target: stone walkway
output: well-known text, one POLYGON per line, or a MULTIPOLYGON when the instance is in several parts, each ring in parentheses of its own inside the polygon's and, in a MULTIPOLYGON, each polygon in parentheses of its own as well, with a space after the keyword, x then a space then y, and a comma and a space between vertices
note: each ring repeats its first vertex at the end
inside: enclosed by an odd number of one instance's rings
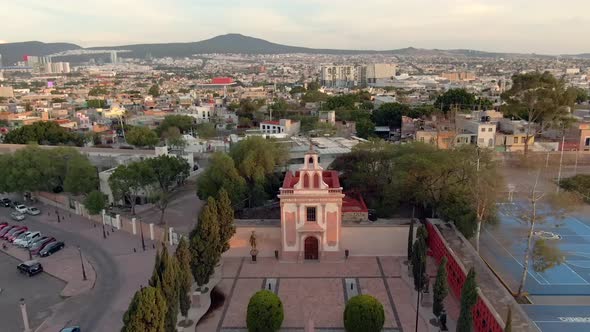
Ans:
MULTIPOLYGON (((285 313, 282 330, 287 331, 303 331, 305 323, 311 320, 317 331, 344 331, 342 316, 347 299, 354 294, 368 294, 375 297, 383 304, 385 311, 385 322, 384 331, 415 331, 416 294, 407 276, 407 268, 403 263, 404 257, 390 257, 352 257, 342 262, 281 263, 273 258, 263 258, 254 263, 248 258, 224 258, 221 281, 217 287, 225 296, 225 302, 223 306, 204 317, 196 327, 196 331, 219 331, 228 332, 246 331, 246 310, 250 297, 259 290, 270 287, 281 298, 285 313)), ((418 331, 430 332, 439 330, 430 323, 431 307, 421 307, 418 331)), ((449 319, 458 314, 458 304, 449 299, 448 307, 449 319)), ((431 275, 435 275, 436 266, 428 264, 431 275)))

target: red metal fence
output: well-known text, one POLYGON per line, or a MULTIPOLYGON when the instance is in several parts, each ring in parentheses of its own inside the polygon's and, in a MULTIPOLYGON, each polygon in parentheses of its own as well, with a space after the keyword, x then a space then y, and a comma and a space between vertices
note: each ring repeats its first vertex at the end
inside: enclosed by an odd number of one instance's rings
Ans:
MULTIPOLYGON (((459 260, 449 249, 438 230, 433 224, 427 222, 428 238, 428 243, 430 250, 429 255, 436 259, 438 265, 443 257, 447 257, 448 284, 452 292, 458 300, 460 299, 461 289, 465 281, 467 272, 459 260)), ((476 332, 503 332, 503 324, 497 321, 488 303, 480 295, 476 304, 473 310, 473 315, 474 327, 476 332)))

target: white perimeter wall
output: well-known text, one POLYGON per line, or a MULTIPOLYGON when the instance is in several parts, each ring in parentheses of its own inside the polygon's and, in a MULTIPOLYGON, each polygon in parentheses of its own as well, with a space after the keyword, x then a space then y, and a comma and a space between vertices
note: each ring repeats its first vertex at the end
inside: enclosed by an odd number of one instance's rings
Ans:
MULTIPOLYGON (((342 251, 348 248, 351 256, 407 256, 407 242, 409 226, 388 226, 360 225, 358 226, 346 226, 342 227, 342 234, 340 247, 342 251)), ((277 250, 281 251, 281 240, 280 242, 281 231, 280 227, 263 226, 257 227, 246 227, 238 226, 235 234, 230 243, 232 248, 223 256, 232 257, 249 257, 250 253, 250 247, 249 240, 252 229, 256 232, 257 238, 257 248, 259 252, 258 257, 274 257, 274 251, 277 250)))

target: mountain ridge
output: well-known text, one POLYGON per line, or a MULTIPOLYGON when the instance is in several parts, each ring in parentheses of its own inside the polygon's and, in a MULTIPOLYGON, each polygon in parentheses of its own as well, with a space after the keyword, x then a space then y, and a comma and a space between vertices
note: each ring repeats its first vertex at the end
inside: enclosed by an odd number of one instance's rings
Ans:
MULTIPOLYGON (((130 53, 121 53, 119 57, 143 57, 149 54, 154 57, 187 57, 194 54, 215 53, 271 54, 299 53, 318 54, 350 55, 369 54, 387 54, 403 56, 446 56, 469 57, 558 57, 553 55, 547 55, 501 52, 490 52, 467 49, 429 49, 410 47, 387 50, 357 50, 335 49, 321 49, 297 46, 292 46, 275 43, 263 39, 235 33, 230 33, 195 42, 154 43, 134 44, 114 46, 101 46, 84 48, 78 45, 70 43, 45 43, 36 41, 0 44, 0 53, 3 57, 4 65, 9 65, 21 59, 24 54, 42 56, 69 50, 81 49, 94 50, 130 50, 130 53)), ((562 55, 566 57, 575 57, 590 58, 590 52, 577 55, 562 55)))

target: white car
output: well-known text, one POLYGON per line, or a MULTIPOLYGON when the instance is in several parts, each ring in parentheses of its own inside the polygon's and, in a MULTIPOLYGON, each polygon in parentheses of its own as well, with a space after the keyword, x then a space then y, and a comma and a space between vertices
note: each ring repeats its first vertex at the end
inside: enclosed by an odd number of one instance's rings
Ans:
POLYGON ((38 208, 34 207, 28 207, 26 212, 27 214, 35 216, 41 214, 41 212, 38 208))
POLYGON ((33 232, 31 231, 27 231, 22 233, 14 239, 13 244, 19 246, 19 243, 21 243, 26 240, 26 238, 33 232))
POLYGON ((25 205, 21 204, 16 206, 15 205, 15 210, 20 213, 22 214, 27 213, 27 207, 25 205))
POLYGON ((18 221, 21 221, 25 219, 25 215, 21 213, 14 211, 10 213, 11 218, 18 221))
POLYGON ((27 247, 29 243, 41 237, 41 232, 37 231, 33 232, 31 232, 24 238, 17 242, 16 240, 14 243, 14 244, 20 247, 27 247))

